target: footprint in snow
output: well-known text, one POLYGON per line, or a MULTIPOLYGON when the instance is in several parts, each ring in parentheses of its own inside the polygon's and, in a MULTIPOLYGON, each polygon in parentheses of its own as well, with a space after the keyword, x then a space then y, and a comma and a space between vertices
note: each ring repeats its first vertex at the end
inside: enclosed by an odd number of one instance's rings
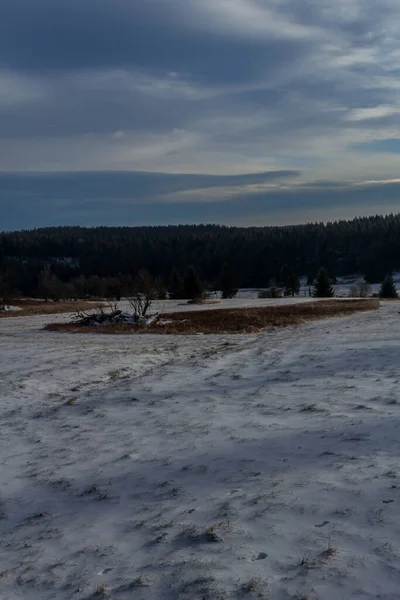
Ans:
POLYGON ((320 528, 321 528, 327 525, 328 523, 329 525, 329 521, 326 520, 321 523, 313 525, 315 526, 313 527, 320 528))

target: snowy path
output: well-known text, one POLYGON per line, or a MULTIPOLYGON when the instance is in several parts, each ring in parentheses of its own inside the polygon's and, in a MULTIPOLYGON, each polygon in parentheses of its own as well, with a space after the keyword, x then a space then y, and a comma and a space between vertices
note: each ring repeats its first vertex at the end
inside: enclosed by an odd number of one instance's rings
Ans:
POLYGON ((259 596, 281 600, 308 598, 312 600, 364 599, 398 599, 400 586, 400 330, 399 303, 385 303, 381 310, 252 336, 77 336, 39 331, 43 317, 3 319, 0 323, 0 599, 42 600, 99 597, 153 600, 215 600, 259 596))

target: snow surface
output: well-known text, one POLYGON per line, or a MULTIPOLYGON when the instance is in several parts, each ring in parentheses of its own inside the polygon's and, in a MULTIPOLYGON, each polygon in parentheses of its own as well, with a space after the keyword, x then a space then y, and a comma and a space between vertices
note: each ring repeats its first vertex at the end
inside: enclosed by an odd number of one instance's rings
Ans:
POLYGON ((6 305, 3 311, 0 310, 0 312, 10 312, 16 311, 17 312, 22 310, 22 308, 18 306, 8 305, 6 305))
MULTIPOLYGON (((236 298, 231 299, 211 298, 204 304, 190 304, 185 300, 174 300, 156 301, 152 303, 150 312, 180 312, 206 310, 237 308, 245 308, 282 305, 294 304, 298 304, 302 302, 319 301, 324 300, 305 296, 289 297, 273 299, 266 299, 258 298, 256 292, 253 290, 247 293, 243 293, 236 298)), ((133 312, 128 301, 124 300, 117 304, 122 311, 133 312)))
MULTIPOLYGON (((53 600, 99 598, 153 600, 187 600, 264 597, 280 600, 397 599, 400 595, 400 315, 400 304, 387 302, 377 311, 251 335, 211 336, 113 336, 60 334, 40 330, 49 317, 20 317, 0 320, 0 599, 53 600)), ((57 314, 51 320, 68 318, 57 314)))

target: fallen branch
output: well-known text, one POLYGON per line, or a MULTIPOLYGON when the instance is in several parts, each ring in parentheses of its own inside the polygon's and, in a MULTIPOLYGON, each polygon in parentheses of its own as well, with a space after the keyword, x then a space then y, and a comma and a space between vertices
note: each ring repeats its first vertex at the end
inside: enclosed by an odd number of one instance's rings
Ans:
POLYGON ((112 312, 107 312, 102 308, 97 309, 97 312, 91 311, 83 311, 79 309, 70 317, 71 324, 77 326, 91 326, 106 325, 133 324, 143 326, 147 326, 155 324, 160 317, 159 313, 146 317, 133 313, 124 313, 114 305, 109 304, 112 312))

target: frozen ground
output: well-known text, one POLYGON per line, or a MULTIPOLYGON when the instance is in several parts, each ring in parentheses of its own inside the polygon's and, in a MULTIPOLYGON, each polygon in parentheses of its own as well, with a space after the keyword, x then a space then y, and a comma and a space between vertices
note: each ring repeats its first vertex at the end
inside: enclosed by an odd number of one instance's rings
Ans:
POLYGON ((248 336, 113 336, 56 334, 39 330, 48 317, 14 318, 0 320, 0 599, 53 600, 100 598, 147 600, 215 600, 262 597, 279 600, 399 599, 400 591, 400 303, 384 303, 379 311, 248 336))

